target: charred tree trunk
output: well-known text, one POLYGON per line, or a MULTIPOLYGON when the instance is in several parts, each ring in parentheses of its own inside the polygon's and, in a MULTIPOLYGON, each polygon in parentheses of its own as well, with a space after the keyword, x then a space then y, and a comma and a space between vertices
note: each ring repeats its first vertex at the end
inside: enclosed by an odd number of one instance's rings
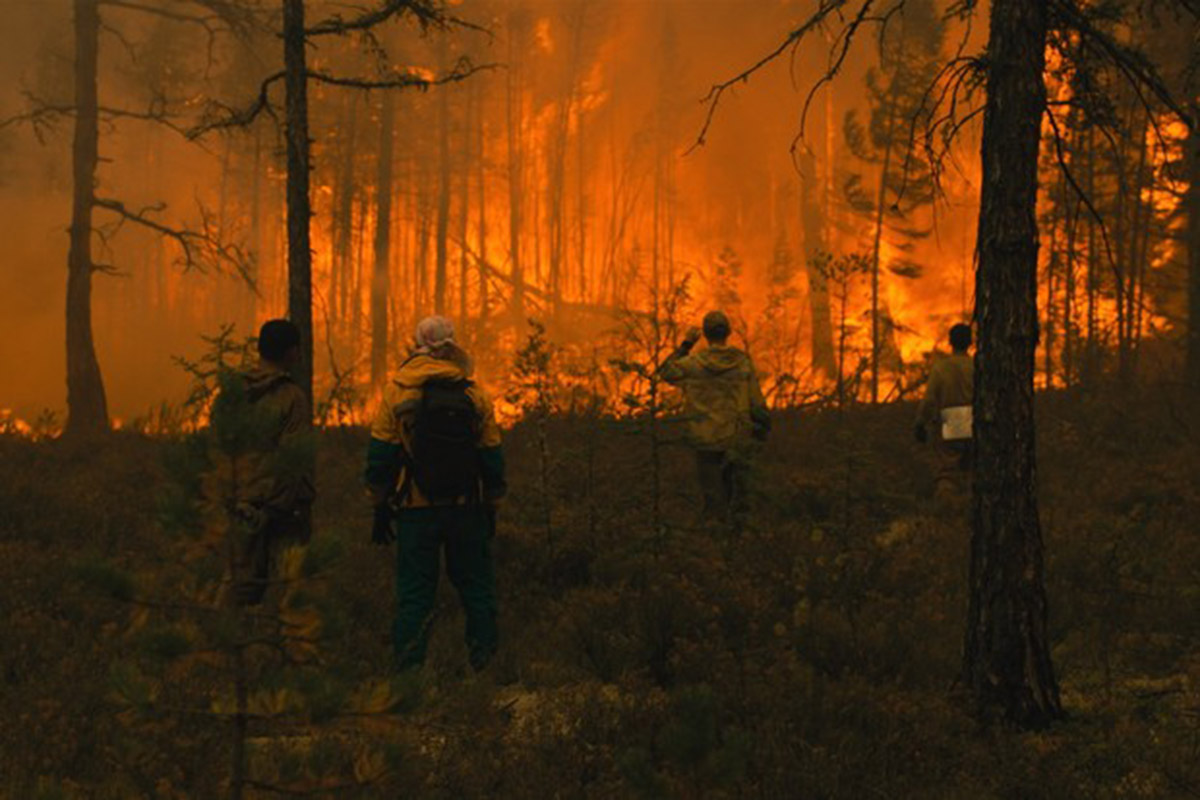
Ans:
POLYGON ((71 437, 85 436, 107 430, 109 423, 105 389, 95 349, 92 326, 92 280, 95 269, 92 259, 91 245, 95 174, 98 160, 98 56, 100 20, 97 0, 74 0, 75 50, 75 101, 76 109, 73 148, 73 203, 69 250, 66 311, 67 417, 65 434, 71 437))
POLYGON ((576 171, 577 175, 577 225, 576 248, 577 288, 579 300, 587 303, 592 300, 588 269, 587 249, 588 243, 588 200, 587 191, 588 185, 584 128, 584 109, 581 105, 577 113, 576 153, 577 157, 576 171))
POLYGON ((458 306, 458 329, 464 341, 469 341, 468 333, 470 328, 468 317, 470 261, 467 242, 468 238, 470 203, 470 184, 472 149, 474 138, 472 126, 475 109, 475 89, 473 85, 468 88, 465 98, 465 117, 462 127, 462 142, 459 167, 459 190, 458 247, 459 251, 458 306))
POLYGON ((388 299, 390 284, 390 265, 394 136, 394 102, 392 92, 385 91, 382 98, 378 166, 376 181, 376 214, 374 238, 374 262, 372 274, 370 304, 372 338, 370 360, 371 385, 375 388, 382 386, 387 374, 388 329, 388 299))
POLYGON ((510 18, 506 101, 507 109, 507 140, 509 183, 509 234, 510 256, 513 284, 510 308, 513 325, 519 327, 523 325, 525 316, 524 275, 521 253, 523 178, 522 116, 523 112, 522 87, 521 83, 523 76, 519 54, 520 44, 518 40, 523 21, 515 11, 510 18))
POLYGON ((1063 350, 1062 363, 1065 387, 1070 388, 1076 383, 1076 343, 1078 338, 1074 319, 1076 312, 1076 271, 1078 222, 1082 203, 1077 198, 1068 217, 1068 226, 1066 236, 1066 258, 1064 267, 1063 336, 1063 350))
POLYGON ((477 144, 476 160, 477 164, 477 199, 478 211, 477 244, 476 250, 478 254, 477 272, 479 283, 477 328, 481 332, 486 330, 490 304, 488 279, 486 265, 488 256, 487 245, 488 228, 487 223, 486 162, 486 115, 484 105, 484 94, 481 90, 479 97, 477 144))
MULTIPOLYGON (((448 242, 451 190, 451 172, 449 138, 449 107, 446 87, 442 87, 438 92, 437 118, 438 122, 438 158, 439 166, 437 215, 436 222, 436 256, 434 290, 434 312, 440 315, 446 313, 448 242)), ((446 60, 444 54, 441 60, 444 64, 446 60)))
POLYGON ((309 191, 310 167, 307 96, 307 78, 303 0, 283 0, 283 28, 286 98, 287 180, 287 200, 288 316, 301 332, 301 362, 293 368, 293 377, 311 401, 313 392, 312 255, 310 241, 311 209, 309 191))
POLYGON ((1188 285, 1187 295, 1188 323, 1186 357, 1187 380, 1192 387, 1200 388, 1200 132, 1196 131, 1200 123, 1200 104, 1192 104, 1192 125, 1185 144, 1188 167, 1188 188, 1185 200, 1187 265, 1188 285))
POLYGON ((353 248, 354 208, 356 180, 355 167, 357 121, 357 97, 353 93, 346 98, 344 138, 338 137, 341 157, 337 172, 333 209, 330 222, 332 249, 329 307, 336 320, 344 324, 349 317, 349 309, 352 303, 350 287, 352 280, 351 252, 353 248))
MULTIPOLYGON (((880 288, 881 248, 886 209, 885 205, 888 187, 888 178, 893 152, 895 119, 894 114, 889 113, 885 134, 885 144, 880 181, 875 210, 872 255, 871 282, 871 403, 879 403, 879 378, 882 343, 881 338, 880 311, 880 288)), ((894 110, 899 87, 899 77, 893 77, 888 108, 894 110)))
POLYGON ((823 221, 816 198, 820 184, 817 179, 815 159, 810 151, 801 154, 800 197, 800 209, 803 234, 805 267, 808 280, 808 299, 811 323, 811 362, 813 367, 822 371, 828 376, 832 375, 836 367, 834 355, 830 302, 827 276, 822 270, 817 260, 828 248, 825 238, 823 221))
POLYGON ((251 276, 253 283, 246 295, 248 305, 247 312, 247 324, 252 326, 255 321, 257 306, 262 287, 261 276, 261 266, 265 260, 263 255, 262 214, 262 192, 261 183, 263 167, 262 162, 262 153, 261 130, 256 128, 254 132, 254 143, 249 204, 250 202, 250 236, 253 264, 251 276))
POLYGON ((1045 94, 1043 69, 1047 22, 1045 5, 1024 0, 993 0, 988 55, 987 97, 983 127, 981 211, 979 221, 976 319, 979 331, 974 407, 977 452, 973 488, 970 593, 962 679, 980 713, 998 709, 1007 720, 1025 727, 1042 727, 1061 715, 1059 693, 1050 657, 1044 583, 1043 548, 1036 494, 1033 400, 1037 322, 1038 233, 1036 219, 1038 151, 1045 94))
MULTIPOLYGON (((1084 345, 1082 382, 1088 386, 1093 385, 1098 377, 1099 365, 1099 318, 1098 313, 1100 260, 1098 251, 1097 222, 1094 216, 1089 214, 1087 225, 1087 255, 1085 285, 1086 315, 1086 338, 1084 345)), ((1089 127, 1086 137, 1087 168, 1085 193, 1088 198, 1096 198, 1096 152, 1094 131, 1089 127)))

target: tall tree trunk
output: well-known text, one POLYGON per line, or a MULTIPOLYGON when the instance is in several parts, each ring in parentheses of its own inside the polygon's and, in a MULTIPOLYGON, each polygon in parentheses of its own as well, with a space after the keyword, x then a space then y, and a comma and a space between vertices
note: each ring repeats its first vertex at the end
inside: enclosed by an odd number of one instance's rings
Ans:
POLYGON ((1076 279, 1077 241, 1078 223, 1082 205, 1081 200, 1076 199, 1069 217, 1066 242, 1066 262, 1064 266, 1063 354, 1062 361, 1065 388, 1071 388, 1076 382, 1076 344, 1078 339, 1077 330, 1074 319, 1077 312, 1076 303, 1076 279))
MULTIPOLYGON (((885 204, 888 186, 888 175, 891 164, 895 122, 894 114, 889 113, 885 134, 885 143, 879 187, 876 201, 873 240, 871 274, 871 403, 878 403, 879 397, 880 358, 882 346, 880 324, 880 293, 881 245, 886 208, 885 204)), ((894 109, 899 89, 899 77, 893 76, 888 105, 888 109, 894 109)))
POLYGON ((962 677, 979 711, 999 710, 1006 719, 1025 727, 1041 727, 1062 715, 1048 638, 1042 540, 1036 494, 1033 397, 1037 327, 1038 232, 1036 218, 1038 152, 1045 97, 1044 68, 1046 5, 1025 0, 992 0, 987 91, 982 144, 982 180, 976 288, 979 345, 976 361, 974 412, 977 451, 974 474, 969 604, 962 677))
POLYGON ((254 133, 254 145, 250 192, 250 235, 252 263, 250 275, 252 283, 245 295, 247 299, 247 307, 246 316, 248 325, 253 326, 257 315, 257 307, 263 287, 261 265, 265 262, 262 229, 262 176, 263 172, 261 130, 255 126, 254 133))
POLYGON ((394 133, 394 100, 392 91, 384 91, 381 108, 381 120, 376 183, 376 212, 374 242, 374 261, 371 285, 370 308, 372 333, 370 363, 371 385, 375 388, 382 386, 387 372, 388 330, 388 299, 390 284, 390 246, 391 242, 394 133))
POLYGON ((1193 387, 1200 388, 1200 130, 1200 103, 1194 103, 1191 108, 1192 127, 1185 143, 1188 166, 1188 188, 1185 200, 1187 265, 1187 297, 1188 321, 1186 355, 1186 370, 1188 383, 1193 387))
POLYGON ((477 196, 478 212, 477 245, 479 293, 478 298, 478 328, 481 332, 486 330, 489 311, 489 287, 487 271, 487 260, 488 256, 487 241, 488 230, 487 223, 486 162, 486 115, 484 105, 484 93, 480 90, 479 97, 477 147, 476 159, 477 163, 477 196))
POLYGON ((97 0, 74 0, 74 17, 76 57, 75 68, 75 101, 76 109, 73 148, 73 202, 69 249, 66 311, 67 417, 65 435, 72 437, 86 436, 107 430, 109 423, 105 389, 94 345, 91 301, 94 267, 91 250, 95 174, 98 160, 98 56, 100 20, 97 0))
MULTIPOLYGON (((1085 323, 1086 338, 1084 345, 1082 382, 1086 385, 1093 385, 1098 377, 1099 365, 1099 326, 1098 305, 1100 261, 1097 232, 1097 220, 1089 213, 1087 227, 1088 233, 1085 284, 1086 318, 1085 323)), ((1087 158, 1085 194, 1089 198, 1096 198, 1096 152, 1094 131, 1089 127, 1085 138, 1087 158)))
POLYGON ((335 319, 344 326, 350 316, 352 272, 351 254, 353 243, 355 189, 357 185, 355 169, 357 118, 357 93, 350 93, 345 100, 344 125, 344 137, 340 137, 339 143, 341 159, 337 171, 333 208, 333 213, 330 218, 332 250, 330 275, 329 308, 335 319))
POLYGON ((580 302, 591 302, 591 284, 589 280, 587 252, 588 240, 588 198, 587 193, 588 183, 584 127, 584 115, 585 109, 581 106, 578 111, 576 146, 577 162, 576 166, 577 180, 577 228, 576 245, 577 289, 580 302))
POLYGON ((817 260, 821 254, 828 252, 828 245, 825 239, 824 223, 817 200, 821 183, 818 179, 815 159, 812 153, 807 150, 800 155, 800 178, 799 187, 801 220, 804 247, 803 254, 808 282, 808 300, 811 324, 811 365, 829 376, 833 374, 835 367, 828 279, 817 260))
POLYGON ((1053 210, 1048 220, 1050 228, 1049 255, 1047 264, 1045 318, 1042 330, 1045 383, 1045 389, 1052 389, 1054 385, 1054 367, 1053 352, 1057 337, 1057 327, 1055 295, 1057 291, 1060 255, 1058 239, 1061 219, 1066 213, 1066 185, 1065 174, 1060 174, 1053 203, 1053 210))
POLYGON ((286 97, 287 179, 287 210, 288 316, 301 332, 301 361, 293 370, 293 378, 311 401, 313 396, 312 256, 310 241, 311 212, 309 190, 310 167, 308 122, 306 61, 303 0, 283 0, 283 29, 286 97))
POLYGON ((458 329, 463 341, 469 341, 468 333, 470 329, 468 315, 470 263, 469 259, 468 238, 470 206, 470 184, 472 149, 475 137, 472 129, 475 106, 476 87, 472 84, 465 93, 465 111, 462 129, 462 143, 459 164, 459 230, 458 239, 459 261, 458 297, 459 301, 458 314, 458 329))
MULTIPOLYGON (((449 106, 446 86, 437 89, 438 95, 437 115, 438 123, 438 159, 439 163, 438 196, 436 227, 436 256, 434 294, 434 309, 437 314, 446 314, 448 239, 451 195, 451 170, 449 140, 449 106)), ((440 60, 444 65, 447 59, 443 54, 440 60)))
POLYGON ((509 36, 509 47, 506 92, 508 168, 509 176, 509 239, 512 282, 511 313, 512 323, 518 327, 524 325, 525 309, 524 289, 525 285, 524 267, 521 257, 522 211, 523 193, 523 91, 523 75, 520 57, 521 37, 523 22, 517 10, 510 15, 509 36))

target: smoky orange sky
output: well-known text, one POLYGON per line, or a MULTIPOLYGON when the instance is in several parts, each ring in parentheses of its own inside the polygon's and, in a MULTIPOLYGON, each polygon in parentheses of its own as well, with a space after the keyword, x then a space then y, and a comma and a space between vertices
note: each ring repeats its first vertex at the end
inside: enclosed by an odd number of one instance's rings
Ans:
MULTIPOLYGON (((393 327, 404 332, 423 310, 406 281, 421 250, 416 237, 437 178, 437 92, 446 92, 454 176, 449 183, 452 229, 465 208, 469 242, 479 238, 477 203, 484 198, 489 256, 498 271, 508 270, 509 139, 513 24, 520 24, 519 138, 524 156, 522 206, 526 220, 521 249, 531 264, 528 282, 544 288, 548 232, 546 187, 551 179, 555 124, 566 116, 564 271, 597 279, 607 262, 627 271, 651 270, 649 252, 663 252, 675 280, 691 273, 694 297, 686 313, 698 314, 713 303, 708 279, 722 251, 732 249, 744 265, 739 287, 752 330, 765 302, 765 272, 781 245, 803 259, 798 177, 789 149, 798 132, 800 104, 828 58, 830 41, 819 34, 724 97, 704 146, 690 151, 705 118, 702 99, 712 84, 732 76, 769 51, 816 6, 814 0, 612 0, 460 2, 453 11, 492 30, 492 36, 464 30, 424 36, 401 24, 379 35, 393 63, 439 72, 448 54, 503 65, 454 86, 396 96, 397 185, 391 262, 393 327), (483 170, 463 166, 480 158, 469 131, 481 131, 483 170)), ((156 218, 173 225, 198 225, 202 208, 258 254, 258 297, 233 275, 181 271, 173 243, 128 225, 96 237, 96 259, 117 272, 96 277, 94 329, 112 415, 127 420, 162 402, 179 403, 189 381, 172 356, 196 357, 222 323, 232 322, 243 335, 284 310, 283 176, 277 123, 264 117, 251 132, 213 134, 196 143, 158 125, 123 119, 102 127, 97 191, 134 207, 165 206, 156 218)), ((26 124, 0 130, 0 405, 27 419, 65 406, 64 300, 70 196, 71 120, 66 116, 37 134, 26 124)), ((100 105, 145 110, 156 84, 168 97, 182 127, 198 120, 209 98, 237 107, 253 98, 261 78, 280 67, 274 38, 248 52, 229 37, 219 38, 211 65, 204 35, 191 27, 102 6, 106 22, 123 35, 101 34, 100 105)), ((338 189, 349 179, 354 188, 350 256, 356 271, 356 309, 365 306, 371 257, 372 181, 377 157, 379 94, 313 86, 311 100, 318 375, 328 373, 330 351, 347 366, 363 356, 361 337, 343 334, 331 348, 321 339, 346 321, 327 318, 338 189)), ((966 128, 932 219, 934 233, 912 254, 925 270, 913 281, 885 274, 881 294, 897 324, 897 344, 904 359, 919 359, 970 306, 977 138, 966 128)), ((72 31, 68 0, 0 0, 0 120, 29 111, 29 95, 67 106, 71 97, 72 31)), ((861 171, 868 186, 878 181, 877 167, 853 162, 842 140, 842 117, 852 107, 865 114, 864 74, 879 59, 873 36, 858 41, 840 76, 814 99, 803 146, 813 149, 822 186, 833 196, 845 172, 861 171)), ((370 74, 375 58, 355 40, 324 40, 309 50, 314 65, 341 74, 370 74)), ((871 224, 837 208, 836 197, 826 211, 841 218, 829 233, 828 249, 841 254, 869 248, 871 224)), ((481 367, 490 377, 504 372, 509 354, 501 350, 481 367)), ((346 4, 309 2, 310 20, 347 8, 346 4)), ((649 293, 633 288, 622 301, 644 308, 649 293)), ((800 268, 793 287, 802 298, 807 282, 800 268)), ((563 340, 574 335, 570 324, 552 329, 563 340)), ((403 342, 393 342, 393 364, 403 355, 403 342)), ((454 233, 448 259, 459 264, 454 233)))

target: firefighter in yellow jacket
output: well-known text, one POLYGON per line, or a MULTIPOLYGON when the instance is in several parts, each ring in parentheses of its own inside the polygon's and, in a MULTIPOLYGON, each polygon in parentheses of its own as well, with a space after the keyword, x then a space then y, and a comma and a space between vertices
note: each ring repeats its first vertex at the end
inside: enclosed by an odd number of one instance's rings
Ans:
POLYGON ((452 322, 437 315, 421 321, 416 330, 416 348, 387 387, 373 421, 367 457, 366 478, 375 506, 374 542, 384 545, 397 538, 397 608, 393 639, 399 670, 418 666, 424 661, 439 578, 441 553, 445 552, 447 575, 459 594, 466 615, 466 638, 471 666, 482 670, 498 646, 496 590, 491 550, 495 506, 506 491, 500 433, 488 395, 471 378, 470 360, 455 342, 452 322))
POLYGON ((728 317, 722 311, 711 311, 704 317, 702 329, 690 328, 685 339, 660 367, 659 374, 664 381, 681 387, 684 393, 688 440, 695 450, 698 475, 706 515, 738 515, 746 511, 748 458, 754 440, 765 440, 770 428, 770 418, 753 363, 746 353, 728 344, 731 328, 728 317), (703 333, 708 347, 697 353, 691 353, 703 333))
POLYGON ((938 467, 936 478, 936 492, 940 494, 952 489, 970 469, 972 455, 973 433, 972 409, 974 390, 973 359, 969 353, 972 343, 972 330, 967 324, 956 324, 948 331, 953 354, 933 362, 924 397, 918 407, 915 436, 918 442, 925 443, 928 439, 928 430, 932 425, 936 430, 938 467))

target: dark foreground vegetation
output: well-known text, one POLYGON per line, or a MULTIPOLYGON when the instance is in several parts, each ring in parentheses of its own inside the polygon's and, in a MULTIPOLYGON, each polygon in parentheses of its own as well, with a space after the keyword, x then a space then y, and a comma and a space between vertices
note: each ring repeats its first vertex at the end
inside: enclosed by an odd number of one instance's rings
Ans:
MULTIPOLYGON (((502 602, 502 655, 480 676, 466 669, 458 604, 444 584, 429 661, 421 675, 390 674, 392 556, 369 543, 369 513, 358 482, 365 432, 345 429, 321 434, 316 536, 299 571, 313 586, 288 602, 316 649, 259 653, 252 666, 246 739, 246 796, 426 797, 1111 798, 1200 796, 1200 542, 1196 416, 1183 396, 1163 389, 1135 397, 1039 396, 1039 461, 1053 648, 1068 719, 1041 733, 1020 733, 969 719, 955 686, 966 614, 967 507, 932 501, 932 465, 910 441, 911 408, 903 405, 782 417, 760 463, 755 514, 741 537, 697 519, 689 453, 669 442, 672 430, 582 417, 524 424, 507 436, 513 487, 496 543, 502 602)), ((160 604, 189 585, 186 543, 194 535, 177 511, 197 489, 184 466, 187 443, 127 434, 89 448, 0 437, 0 797, 219 797, 229 793, 233 731, 219 646, 205 645, 208 633, 160 604)))

